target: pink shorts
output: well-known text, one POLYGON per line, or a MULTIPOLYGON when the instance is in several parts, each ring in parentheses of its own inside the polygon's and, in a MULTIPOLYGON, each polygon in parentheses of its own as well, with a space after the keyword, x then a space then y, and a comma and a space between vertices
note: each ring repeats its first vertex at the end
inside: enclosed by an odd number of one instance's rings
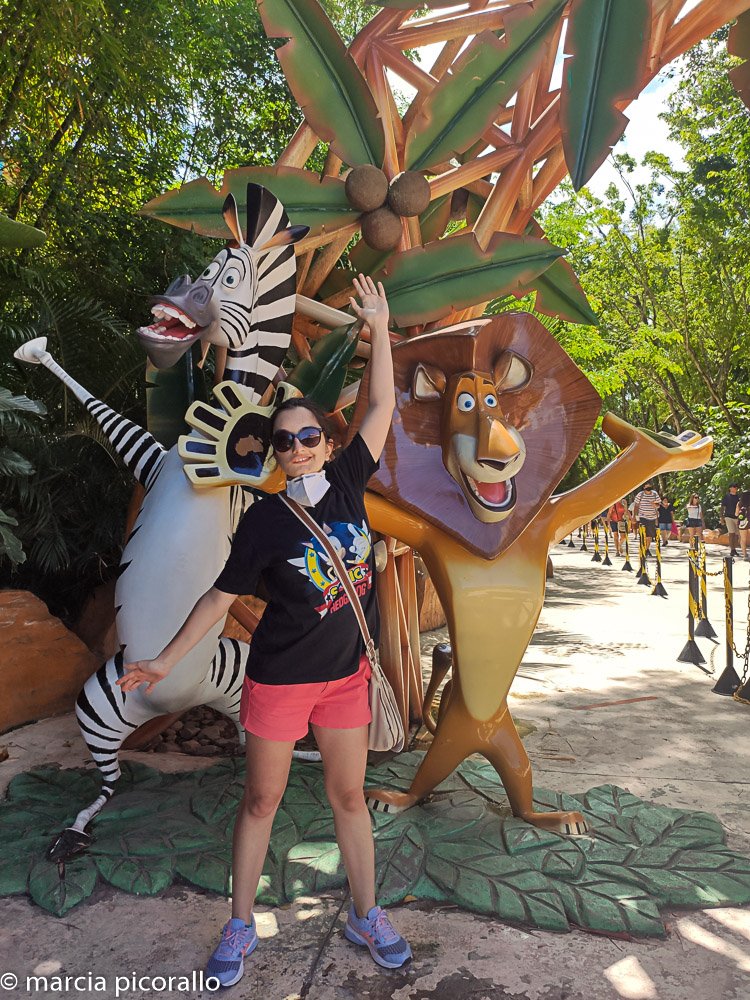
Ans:
POLYGON ((371 718, 369 703, 369 681, 371 670, 367 656, 362 656, 356 673, 334 681, 285 685, 273 685, 258 683, 245 676, 240 703, 240 721, 245 730, 264 739, 287 742, 294 742, 306 735, 310 724, 333 729, 351 729, 369 725, 371 718))

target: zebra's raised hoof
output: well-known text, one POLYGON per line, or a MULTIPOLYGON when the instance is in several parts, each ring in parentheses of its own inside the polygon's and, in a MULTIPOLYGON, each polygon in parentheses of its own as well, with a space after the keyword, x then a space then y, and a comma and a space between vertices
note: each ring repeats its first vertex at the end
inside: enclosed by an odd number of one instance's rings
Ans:
POLYGON ((89 833, 72 828, 66 828, 51 844, 47 852, 47 858, 54 862, 65 861, 85 851, 92 841, 89 833))

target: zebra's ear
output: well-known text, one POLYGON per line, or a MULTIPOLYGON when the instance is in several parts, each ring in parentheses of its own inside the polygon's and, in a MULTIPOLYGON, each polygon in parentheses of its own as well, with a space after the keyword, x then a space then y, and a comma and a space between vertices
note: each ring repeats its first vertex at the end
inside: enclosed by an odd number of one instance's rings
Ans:
POLYGON ((310 227, 302 225, 294 225, 286 228, 277 233, 266 242, 261 245, 252 247, 255 251, 264 252, 274 248, 291 245, 308 234, 310 227))
POLYGON ((244 245, 244 240, 239 221, 237 204, 233 195, 229 193, 223 205, 222 213, 225 223, 232 234, 238 246, 244 245))
POLYGON ((289 226, 289 220, 282 203, 271 191, 261 185, 249 183, 247 187, 247 244, 255 250, 266 245, 272 237, 289 226))

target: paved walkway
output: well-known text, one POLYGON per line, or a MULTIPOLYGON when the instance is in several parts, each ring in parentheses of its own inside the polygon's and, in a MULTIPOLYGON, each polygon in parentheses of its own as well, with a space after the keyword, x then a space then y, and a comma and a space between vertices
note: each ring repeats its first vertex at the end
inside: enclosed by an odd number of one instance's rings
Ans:
MULTIPOLYGON (((664 577, 669 599, 654 597, 629 574, 590 562, 591 554, 559 546, 552 551, 555 569, 540 624, 514 685, 510 701, 514 715, 534 729, 525 739, 538 785, 573 792, 612 782, 666 806, 713 811, 726 827, 730 846, 750 855, 748 800, 750 793, 750 707, 711 694, 713 680, 695 666, 675 662, 686 638, 687 572, 684 546, 671 544, 665 552, 664 577)), ((726 909, 670 914, 666 941, 618 941, 577 931, 560 935, 514 928, 449 907, 414 904, 393 908, 394 921, 414 946, 415 960, 406 971, 382 972, 341 936, 343 899, 309 898, 279 909, 260 908, 258 919, 262 941, 242 981, 227 996, 271 1000, 560 1000, 668 1000, 746 1000, 750 995, 750 910, 726 909)), ((20 897, 0 901, 0 972, 14 971, 23 983, 28 975, 93 977, 53 996, 71 997, 115 996, 118 975, 121 996, 132 999, 209 995, 192 989, 152 990, 148 980, 133 986, 133 976, 187 976, 201 967, 227 914, 226 901, 176 886, 158 898, 136 898, 106 887, 58 921, 20 897)), ((87 759, 71 716, 26 727, 0 738, 11 754, 0 766, 0 790, 17 773, 47 760, 77 767, 87 759)), ((709 586, 709 615, 722 640, 718 646, 699 639, 710 669, 723 669, 723 600, 718 577, 709 586)), ((735 565, 737 646, 744 646, 749 564, 735 565)), ((164 769, 189 769, 202 764, 201 758, 131 753, 126 755, 164 769)), ((37 996, 42 991, 4 990, 0 974, 0 996, 37 996)), ((709 552, 709 569, 719 569, 721 548, 709 552)), ((426 651, 442 632, 425 640, 426 651)))

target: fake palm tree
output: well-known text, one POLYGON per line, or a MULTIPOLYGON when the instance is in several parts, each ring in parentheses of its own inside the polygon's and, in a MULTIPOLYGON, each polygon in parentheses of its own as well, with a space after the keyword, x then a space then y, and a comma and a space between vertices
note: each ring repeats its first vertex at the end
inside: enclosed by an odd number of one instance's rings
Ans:
MULTIPOLYGON (((228 190, 242 203, 248 179, 268 185, 284 203, 292 222, 311 225, 309 236, 299 243, 299 292, 337 308, 348 302, 353 270, 367 269, 383 279, 400 333, 411 333, 481 315, 487 301, 504 294, 536 291, 535 309, 573 322, 594 323, 595 318, 561 248, 550 246, 533 220, 534 212, 569 173, 576 190, 598 169, 628 124, 623 111, 663 67, 701 39, 750 8, 750 0, 703 0, 683 15, 688 0, 536 0, 532 2, 473 0, 458 10, 446 0, 426 0, 427 15, 414 17, 416 6, 402 0, 379 0, 382 8, 347 48, 316 0, 258 0, 268 37, 283 40, 276 52, 305 119, 275 166, 228 170, 220 192, 203 177, 149 202, 142 213, 211 236, 229 236, 221 221, 220 206, 228 190), (416 214, 395 214, 386 202, 384 219, 400 228, 395 246, 383 250, 383 239, 361 239, 379 206, 364 212, 345 181, 360 172, 365 196, 385 201, 374 178, 381 170, 386 186, 405 171, 426 179, 429 203, 416 214), (400 114, 390 81, 396 76, 416 91, 407 109, 400 114), (325 166, 321 174, 305 168, 319 141, 329 145, 325 166), (429 67, 418 57, 428 46, 441 48, 429 67)), ((301 315, 295 329, 295 346, 302 357, 327 328, 301 315)), ((730 49, 736 56, 750 52, 750 29, 745 16, 731 32, 730 49)), ((739 93, 748 92, 748 71, 742 66, 733 71, 739 93)))

